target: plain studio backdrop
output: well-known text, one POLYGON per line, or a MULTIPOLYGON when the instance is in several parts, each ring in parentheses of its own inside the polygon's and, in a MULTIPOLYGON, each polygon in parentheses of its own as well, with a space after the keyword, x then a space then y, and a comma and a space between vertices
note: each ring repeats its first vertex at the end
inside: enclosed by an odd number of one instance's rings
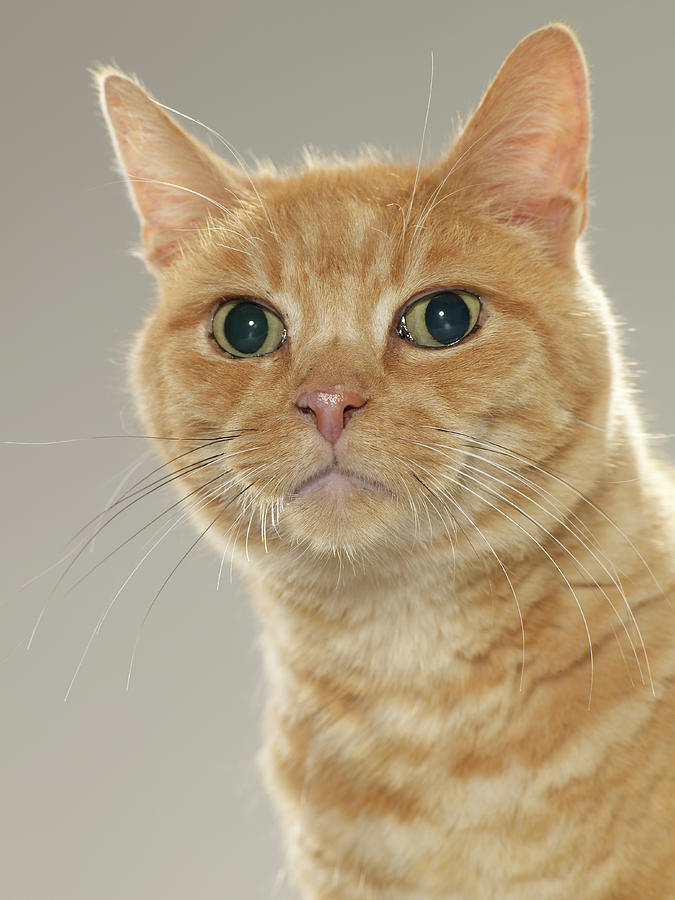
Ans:
MULTIPOLYGON (((118 176, 87 72, 92 63, 113 61, 139 75, 158 99, 220 130, 241 151, 282 163, 297 159, 304 143, 349 154, 363 142, 388 147, 400 158, 416 158, 422 133, 433 50, 435 72, 427 141, 429 153, 445 147, 457 114, 471 110, 508 52, 527 32, 556 19, 575 27, 589 60, 594 116, 589 230, 594 270, 617 309, 650 432, 675 433, 673 339, 675 320, 673 281, 675 3, 665 2, 437 2, 244 3, 119 0, 105 4, 68 1, 5 7, 2 25, 2 277, 3 283, 1 440, 40 442, 137 431, 124 385, 124 362, 129 340, 151 305, 152 281, 128 250, 138 239, 137 223, 118 176)), ((255 760, 264 690, 254 622, 242 588, 226 569, 217 592, 218 560, 209 547, 197 547, 168 583, 141 633, 129 693, 124 689, 129 661, 147 606, 196 533, 179 526, 133 575, 92 645, 65 704, 63 698, 99 615, 146 550, 147 530, 70 592, 69 586, 171 501, 139 503, 119 518, 52 597, 59 567, 17 593, 18 586, 60 558, 70 537, 104 506, 125 471, 149 449, 138 439, 118 439, 35 446, 1 445, 3 553, 0 619, 0 896, 3 900, 252 900, 295 896, 283 875, 276 821, 259 783, 255 760), (46 611, 29 652, 25 642, 44 603, 46 611)), ((675 439, 654 438, 663 454, 674 457, 675 439)))

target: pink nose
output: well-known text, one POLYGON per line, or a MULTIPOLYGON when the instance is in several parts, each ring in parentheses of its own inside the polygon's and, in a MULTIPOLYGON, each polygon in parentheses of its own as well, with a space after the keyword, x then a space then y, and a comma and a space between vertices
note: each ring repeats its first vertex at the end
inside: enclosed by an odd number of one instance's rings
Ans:
POLYGON ((357 392, 334 387, 301 392, 296 399, 296 406, 303 412, 311 411, 315 417, 317 429, 328 442, 333 443, 338 439, 348 419, 350 411, 361 407, 366 403, 366 399, 357 392))

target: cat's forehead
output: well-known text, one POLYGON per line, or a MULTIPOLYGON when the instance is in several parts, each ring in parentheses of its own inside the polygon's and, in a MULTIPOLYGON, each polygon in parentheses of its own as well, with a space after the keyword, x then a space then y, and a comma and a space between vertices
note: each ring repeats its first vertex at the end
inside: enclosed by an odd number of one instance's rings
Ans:
POLYGON ((267 191, 264 200, 274 231, 260 248, 262 266, 271 294, 300 309, 305 317, 325 318, 334 314, 374 312, 380 302, 389 303, 401 291, 411 290, 430 252, 428 236, 420 233, 411 254, 411 237, 415 236, 414 207, 415 169, 388 163, 359 166, 344 166, 326 170, 310 170, 278 182, 267 191))
POLYGON ((374 340, 384 340, 405 303, 423 292, 444 286, 479 291, 508 286, 505 267, 497 262, 507 254, 521 274, 528 265, 527 257, 509 237, 508 254, 494 252, 500 238, 495 225, 471 215, 460 201, 436 202, 435 183, 415 167, 381 161, 310 169, 285 175, 275 174, 256 181, 257 195, 208 233, 208 238, 179 270, 178 290, 170 292, 166 300, 180 318, 192 306, 208 305, 225 296, 253 296, 269 303, 296 334, 323 336, 369 335, 374 340))
POLYGON ((287 281, 300 277, 319 277, 326 281, 344 276, 356 277, 362 282, 374 282, 383 277, 390 279, 392 266, 400 256, 404 213, 403 208, 410 197, 406 170, 392 165, 388 167, 372 165, 361 167, 346 165, 325 170, 308 170, 287 179, 280 179, 269 193, 269 210, 276 236, 279 255, 278 278, 287 281))

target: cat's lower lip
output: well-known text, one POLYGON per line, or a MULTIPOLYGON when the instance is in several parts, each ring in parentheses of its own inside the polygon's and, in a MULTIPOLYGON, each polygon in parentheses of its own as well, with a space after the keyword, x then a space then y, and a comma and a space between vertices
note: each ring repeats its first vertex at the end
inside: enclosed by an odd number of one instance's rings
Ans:
POLYGON ((300 494, 318 491, 324 491, 336 494, 341 494, 350 490, 374 490, 385 490, 384 486, 366 477, 331 467, 320 472, 305 481, 296 489, 296 493, 300 494))

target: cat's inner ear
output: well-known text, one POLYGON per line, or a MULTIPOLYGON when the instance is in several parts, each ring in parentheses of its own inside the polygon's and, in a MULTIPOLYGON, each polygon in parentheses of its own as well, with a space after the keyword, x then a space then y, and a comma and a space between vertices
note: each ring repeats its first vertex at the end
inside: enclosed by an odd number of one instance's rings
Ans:
POLYGON ((132 198, 142 224, 144 255, 150 268, 157 273, 174 260, 181 250, 181 245, 207 224, 210 217, 220 217, 246 195, 248 183, 245 175, 221 159, 184 130, 144 90, 138 83, 117 70, 106 68, 97 74, 101 104, 115 148, 119 164, 126 178, 132 198))
POLYGON ((571 31, 563 25, 551 25, 535 31, 518 44, 504 63, 480 104, 446 157, 434 166, 432 178, 439 182, 446 179, 438 197, 456 190, 463 201, 474 204, 481 212, 506 222, 529 225, 543 236, 546 248, 558 259, 568 257, 586 221, 586 189, 590 120, 586 65, 580 46, 571 31))

